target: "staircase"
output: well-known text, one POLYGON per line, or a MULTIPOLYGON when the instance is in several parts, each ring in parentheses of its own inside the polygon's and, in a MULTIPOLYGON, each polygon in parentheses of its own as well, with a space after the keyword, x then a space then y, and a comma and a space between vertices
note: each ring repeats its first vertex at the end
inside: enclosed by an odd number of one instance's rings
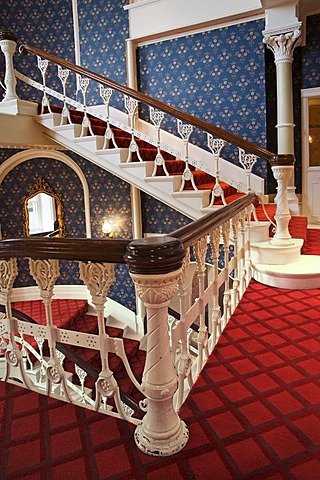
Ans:
MULTIPOLYGON (((186 169, 186 162, 165 151, 160 151, 154 146, 139 138, 135 138, 135 148, 131 149, 132 137, 129 133, 115 127, 110 128, 107 139, 106 134, 108 127, 106 122, 88 114, 90 128, 86 128, 85 135, 83 129, 84 112, 69 110, 71 123, 64 124, 60 108, 51 107, 52 112, 36 116, 36 121, 44 127, 45 135, 146 192, 191 218, 196 219, 208 212, 216 210, 246 194, 226 182, 217 180, 214 176, 196 168, 192 165, 187 165, 193 178, 186 180, 184 176, 186 169), (160 154, 163 161, 158 166, 156 158, 160 154), (217 184, 219 188, 216 194, 217 184)), ((251 225, 251 242, 252 260, 255 279, 268 285, 289 288, 317 288, 320 284, 320 261, 316 256, 312 259, 301 255, 307 234, 307 218, 302 216, 292 216, 289 225, 289 232, 294 240, 291 246, 279 246, 270 244, 270 237, 274 236, 276 204, 268 204, 256 203, 251 225)))
MULTIPOLYGON (((81 391, 86 395, 86 399, 90 398, 94 401, 95 395, 95 383, 102 368, 100 355, 100 351, 78 346, 66 346, 59 344, 60 358, 61 364, 66 372, 69 379, 73 385, 78 386, 73 395, 73 400, 81 400, 81 391), (87 363, 88 373, 83 370, 87 363)), ((88 313, 89 307, 87 300, 71 299, 53 299, 52 304, 52 314, 56 327, 65 330, 74 330, 89 335, 98 335, 98 321, 96 316, 88 313)), ((137 404, 143 397, 130 380, 122 361, 116 354, 109 353, 109 366, 118 384, 123 402, 131 415, 143 415, 137 404)), ((41 374, 42 364, 32 352, 37 351, 44 360, 48 361, 49 355, 47 343, 34 336, 26 335, 23 336, 26 359, 28 365, 27 374, 31 382, 39 389, 45 391, 46 385, 46 378, 41 374), (32 347, 29 351, 26 342, 32 347)), ((105 318, 106 333, 109 337, 122 340, 127 358, 133 373, 138 382, 141 383, 146 354, 144 350, 140 349, 140 341, 132 339, 125 338, 123 329, 111 326, 112 318, 105 318)), ((46 326, 46 314, 44 304, 42 300, 12 302, 12 306, 16 315, 20 312, 39 325, 46 326)))
MULTIPOLYGON (((52 113, 47 113, 33 117, 43 128, 43 133, 52 140, 75 152, 111 173, 151 195, 190 218, 195 219, 199 218, 210 209, 218 208, 244 195, 235 187, 223 181, 219 182, 221 194, 212 198, 213 190, 216 185, 216 178, 212 175, 198 169, 192 165, 188 166, 192 175, 192 180, 184 180, 184 174, 186 167, 186 162, 165 151, 159 150, 163 160, 163 164, 153 167, 158 153, 157 147, 139 138, 135 139, 136 145, 135 150, 130 148, 132 140, 131 134, 116 127, 112 127, 106 143, 106 122, 91 115, 89 117, 91 134, 82 135, 82 125, 84 113, 69 109, 72 123, 62 124, 61 108, 51 106, 52 113)), ((263 219, 267 220, 264 214, 263 219)))

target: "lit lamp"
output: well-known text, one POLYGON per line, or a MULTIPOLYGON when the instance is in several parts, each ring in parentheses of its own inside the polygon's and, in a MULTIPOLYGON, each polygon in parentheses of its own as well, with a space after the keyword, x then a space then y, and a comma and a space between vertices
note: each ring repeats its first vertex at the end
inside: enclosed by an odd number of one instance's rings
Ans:
POLYGON ((114 238, 115 236, 115 232, 113 231, 113 227, 111 223, 107 220, 105 220, 102 226, 102 231, 104 235, 106 235, 107 238, 114 238))

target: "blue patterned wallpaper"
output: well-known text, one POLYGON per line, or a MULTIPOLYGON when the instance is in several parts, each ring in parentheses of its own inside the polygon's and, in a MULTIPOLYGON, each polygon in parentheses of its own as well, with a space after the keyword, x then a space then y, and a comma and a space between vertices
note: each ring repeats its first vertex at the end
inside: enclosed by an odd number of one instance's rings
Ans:
POLYGON ((312 88, 320 86, 320 13, 312 16, 307 17, 307 27, 306 46, 302 48, 302 88, 312 88))
POLYGON ((143 231, 149 233, 169 234, 175 230, 191 222, 191 220, 187 217, 164 204, 146 193, 142 192, 141 198, 142 210, 142 219, 143 231))
MULTIPOLYGON (((85 67, 95 72, 106 76, 115 81, 122 84, 126 84, 126 64, 125 41, 129 36, 128 18, 127 13, 123 8, 127 3, 127 0, 78 0, 78 7, 80 38, 81 60, 81 64, 85 67)), ((97 89, 93 85, 88 94, 88 102, 101 104, 102 102, 97 89)), ((111 105, 123 110, 123 98, 115 92, 111 100, 111 105)))
MULTIPOLYGON (((264 49, 262 41, 263 20, 249 22, 226 27, 143 46, 138 49, 139 83, 140 90, 149 95, 256 143, 264 147, 266 146, 266 95, 264 49)), ((260 159, 253 171, 266 179, 267 168, 265 159, 260 159)), ((238 152, 225 148, 222 156, 238 164, 238 152)), ((206 143, 206 135, 196 132, 189 140, 204 146, 206 143)), ((168 118, 163 125, 167 130, 176 132, 176 123, 168 118)), ((148 118, 148 111, 142 109, 142 115, 148 118)))
MULTIPOLYGON (((18 40, 18 46, 22 44, 26 43, 59 56, 70 61, 74 61, 74 44, 73 27, 72 4, 70 0, 55 0, 53 3, 46 0, 11 0, 8 2, 2 2, 1 7, 1 29, 10 31, 16 35, 18 40)), ((30 54, 26 56, 16 53, 14 61, 15 67, 25 74, 38 81, 42 82, 40 72, 37 66, 37 58, 30 54)), ((26 99, 39 101, 42 93, 38 93, 21 82, 18 82, 17 88, 17 92, 20 97, 26 99)), ((56 67, 49 67, 48 70, 52 77, 52 85, 62 85, 56 74, 56 67)), ((3 62, 3 57, 1 54, 1 62, 3 62)))

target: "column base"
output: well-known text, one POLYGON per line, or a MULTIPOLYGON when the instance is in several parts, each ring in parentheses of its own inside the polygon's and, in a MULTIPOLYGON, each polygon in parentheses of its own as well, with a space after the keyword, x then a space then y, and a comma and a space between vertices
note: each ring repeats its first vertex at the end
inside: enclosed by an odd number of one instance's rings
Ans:
POLYGON ((189 437, 189 432, 187 427, 185 423, 180 419, 180 424, 176 433, 172 436, 168 438, 158 438, 150 436, 150 434, 146 434, 143 427, 143 423, 137 426, 134 434, 135 442, 139 449, 144 453, 149 455, 162 457, 174 455, 183 449, 187 442, 189 437))
POLYGON ((27 101, 23 100, 16 98, 18 99, 3 100, 0 104, 0 113, 11 115, 16 115, 20 114, 29 115, 34 116, 32 115, 37 115, 38 111, 38 105, 34 102, 27 101))

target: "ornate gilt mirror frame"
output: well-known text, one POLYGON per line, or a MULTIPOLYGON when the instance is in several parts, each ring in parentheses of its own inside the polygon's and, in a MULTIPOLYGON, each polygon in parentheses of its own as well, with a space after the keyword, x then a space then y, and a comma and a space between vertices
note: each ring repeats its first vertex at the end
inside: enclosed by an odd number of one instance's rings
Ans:
POLYGON ((66 231, 64 221, 64 212, 61 195, 54 192, 44 179, 38 178, 34 185, 30 190, 28 195, 23 197, 23 234, 28 237, 30 236, 29 223, 28 201, 40 193, 44 193, 55 199, 57 223, 58 222, 59 237, 66 237, 66 231))

